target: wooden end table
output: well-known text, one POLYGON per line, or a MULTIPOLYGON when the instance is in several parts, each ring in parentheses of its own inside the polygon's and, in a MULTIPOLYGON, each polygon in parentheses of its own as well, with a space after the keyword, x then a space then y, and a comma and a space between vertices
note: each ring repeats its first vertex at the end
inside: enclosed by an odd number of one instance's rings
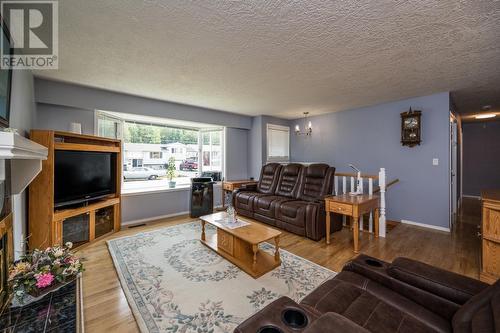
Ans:
POLYGON ((222 209, 225 209, 225 197, 226 193, 231 193, 235 190, 245 185, 250 185, 257 184, 257 181, 253 180, 235 180, 229 181, 225 180, 223 181, 222 182, 222 209))
POLYGON ((359 217, 374 210, 374 236, 378 238, 379 228, 379 203, 380 199, 378 195, 370 195, 366 194, 355 196, 351 196, 347 194, 342 195, 334 196, 327 196, 325 199, 326 221, 326 243, 330 245, 330 230, 331 224, 330 213, 335 213, 350 216, 352 219, 354 246, 354 252, 359 253, 359 217))
POLYGON ((249 225, 233 229, 229 228, 224 224, 220 220, 226 216, 227 212, 216 213, 200 217, 202 227, 201 242, 208 247, 226 259, 234 264, 254 278, 257 278, 279 266, 281 262, 279 251, 279 243, 281 232, 261 224, 256 223, 248 219, 237 218, 249 223, 249 225), (274 255, 259 250, 259 244, 274 239, 275 247, 274 255), (217 232, 210 237, 205 234, 205 227, 206 222, 216 227, 217 232))

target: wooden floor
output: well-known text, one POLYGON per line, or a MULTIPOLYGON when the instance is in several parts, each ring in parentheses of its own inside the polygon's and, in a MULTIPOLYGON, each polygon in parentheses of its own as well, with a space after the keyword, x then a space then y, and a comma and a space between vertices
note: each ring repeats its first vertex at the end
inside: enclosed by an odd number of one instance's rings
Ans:
MULTIPOLYGON (((472 200, 464 203, 464 208, 451 233, 443 232, 400 224, 390 230, 386 238, 375 239, 372 235, 365 233, 361 235, 360 252, 388 261, 400 256, 410 257, 449 270, 475 278, 479 276, 480 241, 476 236, 479 219, 478 201, 472 200)), ((136 228, 125 229, 107 238, 89 245, 77 252, 79 256, 83 257, 86 270, 83 278, 85 328, 87 332, 138 332, 138 328, 121 287, 105 242, 109 239, 131 235, 141 232, 192 221, 187 217, 160 221, 136 228)), ((316 242, 285 232, 281 241, 281 248, 336 271, 340 271, 345 263, 355 256, 352 249, 352 237, 347 227, 341 231, 334 233, 331 244, 327 246, 324 241, 316 242)))

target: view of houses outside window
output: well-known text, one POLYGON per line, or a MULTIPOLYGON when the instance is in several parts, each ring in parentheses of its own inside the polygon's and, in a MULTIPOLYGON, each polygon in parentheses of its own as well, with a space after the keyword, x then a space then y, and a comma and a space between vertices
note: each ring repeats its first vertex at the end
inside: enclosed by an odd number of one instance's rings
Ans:
POLYGON ((223 134, 223 129, 211 129, 185 128, 170 126, 162 124, 147 124, 111 118, 104 114, 97 114, 97 131, 99 135, 123 139, 123 190, 130 190, 151 189, 168 186, 167 168, 170 158, 174 158, 176 170, 174 179, 176 187, 189 185, 192 177, 199 177, 203 171, 222 172, 223 146, 222 148, 223 134), (122 133, 122 137, 115 135, 122 133))

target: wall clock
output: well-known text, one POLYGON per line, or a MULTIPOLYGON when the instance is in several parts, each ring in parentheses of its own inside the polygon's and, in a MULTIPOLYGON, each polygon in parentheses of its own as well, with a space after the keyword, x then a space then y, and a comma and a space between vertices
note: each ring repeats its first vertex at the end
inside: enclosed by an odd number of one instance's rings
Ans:
POLYGON ((415 111, 410 108, 409 111, 401 113, 401 142, 403 146, 413 147, 421 144, 421 111, 415 111))

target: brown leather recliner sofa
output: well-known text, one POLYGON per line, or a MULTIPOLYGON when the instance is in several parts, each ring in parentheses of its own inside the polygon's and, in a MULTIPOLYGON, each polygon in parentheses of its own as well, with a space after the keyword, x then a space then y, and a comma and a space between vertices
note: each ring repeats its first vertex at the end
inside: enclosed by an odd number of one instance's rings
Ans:
MULTIPOLYGON (((276 163, 270 163, 262 167, 259 182, 254 186, 247 186, 236 190, 233 194, 233 205, 237 213, 294 233, 300 235, 305 236, 314 240, 318 240, 325 236, 325 216, 324 196, 331 193, 334 179, 335 168, 325 164, 313 164, 306 166, 295 163, 284 165, 276 163)), ((339 230, 342 226, 340 221, 333 224, 333 231, 339 230)))
POLYGON ((482 282, 406 258, 397 258, 391 264, 365 255, 361 255, 346 265, 340 273, 320 286, 298 303, 287 297, 279 298, 242 323, 235 329, 235 333, 287 333, 291 332, 318 333, 336 332, 351 333, 381 332, 386 333, 396 332, 403 333, 438 332, 479 333, 500 332, 500 280, 491 286, 482 282))

